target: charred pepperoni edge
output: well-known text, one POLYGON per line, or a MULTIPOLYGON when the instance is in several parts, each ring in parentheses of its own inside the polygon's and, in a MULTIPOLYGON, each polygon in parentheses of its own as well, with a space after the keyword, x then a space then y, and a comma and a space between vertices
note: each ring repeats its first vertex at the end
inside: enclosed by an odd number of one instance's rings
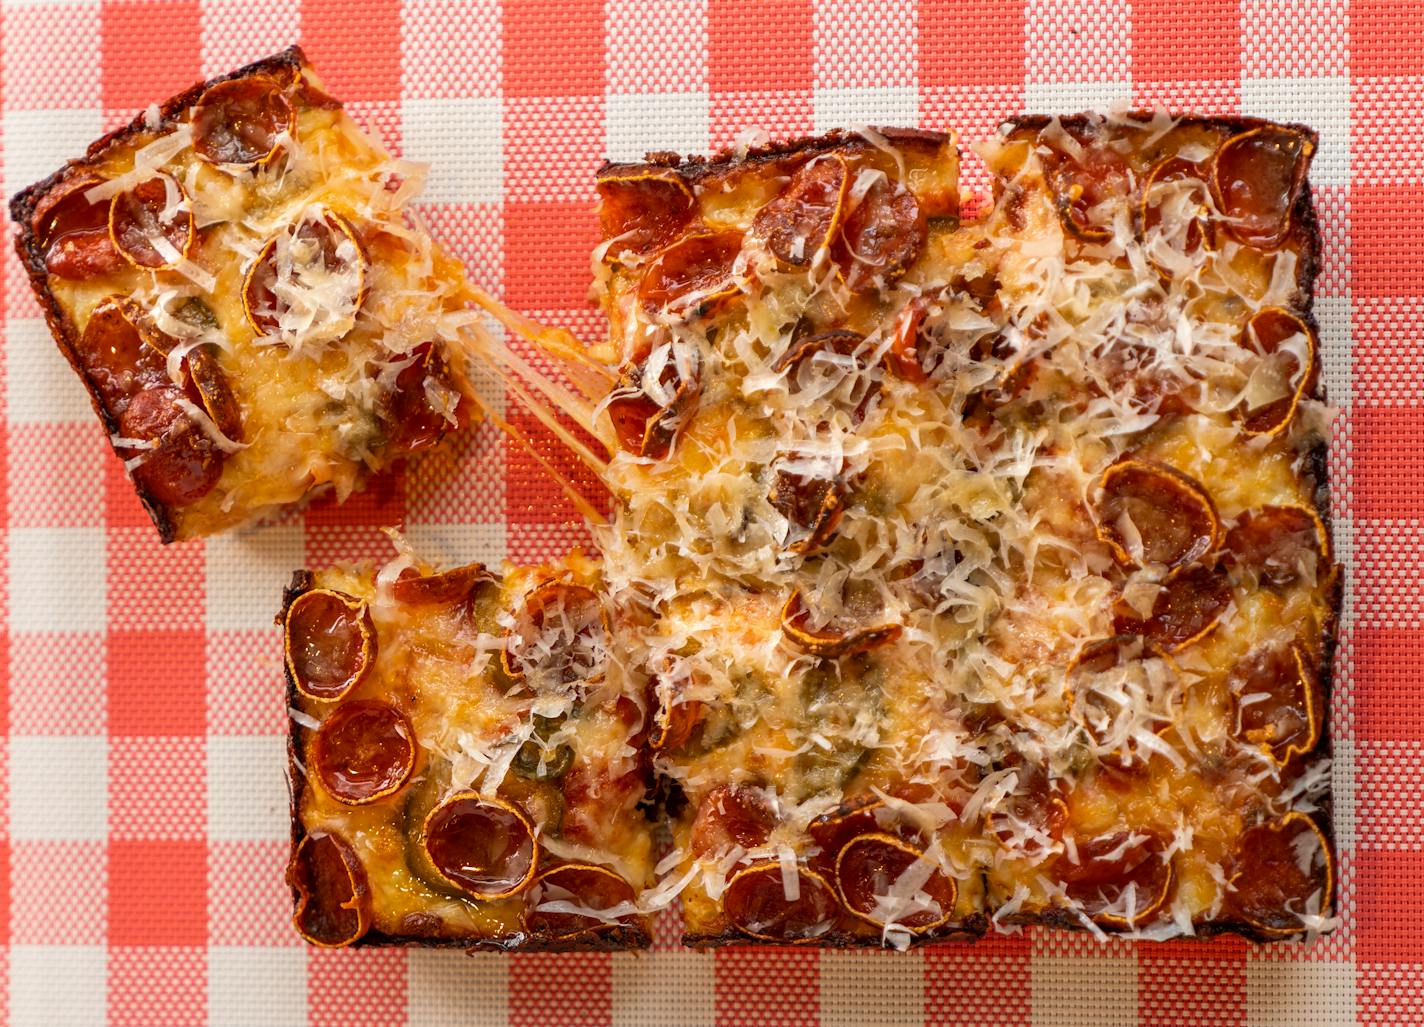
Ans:
MULTIPOLYGON (((43 248, 30 223, 34 210, 46 196, 98 166, 116 150, 129 146, 134 138, 148 132, 142 112, 133 121, 100 137, 89 146, 84 156, 72 160, 50 176, 18 193, 10 202, 10 214, 17 227, 15 245, 56 344, 89 390, 91 402, 109 437, 118 434, 117 416, 105 407, 96 386, 86 377, 78 360, 79 328, 62 308, 49 285, 43 248)), ((160 132, 179 124, 207 89, 219 83, 257 75, 271 76, 285 85, 295 79, 308 64, 301 47, 293 46, 272 56, 194 86, 165 101, 159 106, 160 132)), ((179 513, 155 499, 143 486, 136 482, 132 485, 165 544, 184 536, 178 519, 179 513)))
MULTIPOLYGON (((385 933, 373 927, 347 948, 402 946, 407 947, 464 949, 472 952, 479 950, 563 952, 620 951, 650 948, 652 941, 651 932, 645 923, 613 926, 599 932, 567 939, 552 939, 528 935, 522 932, 492 938, 435 938, 385 933)), ((299 813, 310 784, 299 768, 301 756, 315 732, 299 725, 288 718, 287 755, 291 852, 295 852, 308 833, 299 813)), ((276 620, 279 624, 284 622, 288 608, 298 597, 319 587, 311 571, 295 571, 289 585, 284 589, 281 610, 276 620)), ((285 701, 289 708, 299 708, 302 696, 291 676, 287 673, 285 701)), ((300 897, 293 891, 293 911, 300 897)))

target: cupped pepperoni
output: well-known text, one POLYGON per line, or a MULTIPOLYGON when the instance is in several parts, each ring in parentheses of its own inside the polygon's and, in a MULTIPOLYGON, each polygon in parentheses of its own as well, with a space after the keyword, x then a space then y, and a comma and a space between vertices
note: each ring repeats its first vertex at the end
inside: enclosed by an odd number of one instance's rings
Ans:
POLYGON ((1210 633, 1217 625, 1231 603, 1231 587, 1228 575, 1221 568, 1196 565, 1167 582, 1157 594, 1150 616, 1144 620, 1134 611, 1120 603, 1114 621, 1114 629, 1120 634, 1139 634, 1170 652, 1182 649, 1210 633))
POLYGON ((1281 308, 1270 307, 1257 312, 1248 322, 1242 333, 1240 345, 1260 355, 1265 364, 1256 373, 1267 372, 1277 379, 1270 399, 1252 405, 1249 394, 1234 411, 1245 434, 1252 436, 1273 436, 1285 430, 1294 418, 1300 403, 1316 386, 1319 374, 1318 341, 1315 332, 1297 316, 1281 308))
POLYGON ((1210 160, 1210 182, 1213 198, 1225 221, 1224 229, 1244 244, 1267 250, 1279 247, 1289 232, 1294 208, 1303 186, 1315 146, 1314 142, 1300 131, 1280 126, 1261 126, 1231 137, 1219 146, 1210 160))
MULTIPOLYGON (((1172 156, 1160 161, 1149 170, 1142 184, 1138 226, 1144 238, 1151 240, 1160 237, 1165 244, 1184 257, 1193 257, 1214 245, 1213 227, 1210 218, 1210 197, 1204 169, 1198 164, 1179 156, 1172 156)), ((1149 246, 1146 255, 1156 264, 1153 247, 1149 246)))
POLYGON ((631 454, 653 460, 663 460, 670 454, 678 433, 689 419, 700 393, 700 357, 696 349, 667 342, 655 347, 639 362, 624 367, 607 406, 608 414, 620 446, 631 454))
POLYGON ((235 442, 241 442, 244 436, 241 408, 230 382, 219 361, 218 348, 210 344, 200 344, 192 349, 184 358, 183 364, 188 380, 197 396, 197 401, 225 437, 235 442))
POLYGON ((919 847, 887 833, 871 833, 854 838, 842 848, 836 862, 835 878, 838 890, 846 909, 854 915, 878 927, 897 925, 915 934, 922 934, 944 925, 953 917, 958 888, 956 880, 947 874, 919 847))
POLYGON ((1075 841, 1076 863, 1064 856, 1055 863, 1054 869, 1064 885, 1065 894, 1083 913, 1101 926, 1119 929, 1132 929, 1153 920, 1166 904, 1174 881, 1173 866, 1160 840, 1154 836, 1119 831, 1109 835, 1075 841))
POLYGON ((120 445, 119 452, 125 459, 139 461, 131 470, 132 478, 146 494, 162 506, 175 508, 191 505, 213 490, 222 475, 224 456, 179 404, 186 398, 178 387, 170 385, 151 385, 134 395, 119 418, 119 436, 145 444, 141 446, 120 445))
POLYGON ((37 203, 30 222, 37 242, 43 252, 46 269, 58 277, 77 280, 108 275, 126 266, 109 233, 110 200, 90 202, 85 193, 103 182, 103 178, 84 174, 55 188, 37 203))
POLYGON ((676 752, 686 746, 703 720, 706 710, 706 703, 687 697, 681 687, 675 683, 672 687, 666 686, 656 689, 654 711, 647 741, 649 748, 655 752, 676 752))
POLYGON ((782 265, 792 268, 809 268, 820 254, 827 253, 843 218, 850 176, 846 159, 837 152, 817 155, 798 168, 780 194, 764 205, 753 218, 751 232, 782 265))
POLYGON ((540 873, 526 894, 523 918, 525 931, 542 938, 567 939, 614 928, 632 919, 637 914, 619 909, 635 903, 636 891, 624 878, 606 867, 584 863, 570 863, 554 867, 540 873), (556 903, 562 906, 556 909, 545 909, 539 907, 556 903))
POLYGON ((101 302, 92 312, 81 336, 77 350, 78 361, 85 375, 100 395, 109 410, 124 410, 130 399, 146 386, 167 384, 164 362, 158 351, 146 345, 138 326, 142 311, 130 300, 112 297, 101 302))
POLYGON ((258 335, 275 335, 289 343, 306 339, 325 341, 338 338, 350 330, 366 298, 368 258, 352 223, 334 211, 312 207, 303 212, 297 220, 268 240, 248 269, 243 286, 243 309, 251 327, 258 335))
POLYGON ((114 245, 122 256, 136 267, 151 270, 171 268, 188 255, 196 238, 195 221, 183 188, 172 176, 160 173, 113 197, 110 208, 108 226, 114 245))
POLYGON ((1225 535, 1224 548, 1236 564, 1253 572, 1259 581, 1271 587, 1284 588, 1301 580, 1314 581, 1329 568, 1331 557, 1330 535, 1315 510, 1300 506, 1263 506, 1240 514, 1225 535))
POLYGON ((847 287, 856 292, 885 287, 904 272, 920 253, 928 238, 927 221, 914 195, 907 189, 896 186, 883 176, 876 179, 846 216, 833 248, 833 257, 843 273, 847 287))
POLYGON ((651 315, 663 315, 686 321, 692 321, 715 314, 737 293, 738 287, 733 268, 742 248, 742 234, 734 231, 689 234, 662 251, 652 263, 638 287, 638 299, 642 309, 651 315))
POLYGON ((200 158, 211 163, 249 167, 267 162, 279 151, 281 134, 295 131, 295 113, 280 83, 268 77, 257 75, 226 81, 207 88, 192 111, 193 149, 200 158))
POLYGON ((469 422, 472 404, 456 384, 443 354, 429 341, 417 346, 410 354, 411 360, 397 375, 384 404, 384 417, 390 442, 403 453, 412 453, 437 445, 449 432, 462 430, 469 422))
POLYGON ((743 867, 729 881, 722 898, 723 909, 728 919, 738 931, 758 940, 789 944, 809 944, 824 936, 834 928, 839 915, 839 904, 835 891, 820 874, 805 867, 797 867, 785 878, 779 861, 762 861, 743 867))
POLYGON ((1131 173, 1123 156, 1110 148, 1089 145, 1083 147, 1079 159, 1063 155, 1048 169, 1047 178, 1063 225, 1070 233, 1087 242, 1102 243, 1113 238, 1114 200, 1125 200, 1130 191, 1131 173))
POLYGON ((1265 751, 1276 764, 1283 765, 1296 756, 1309 754, 1319 741, 1321 731, 1319 683, 1302 647, 1297 644, 1267 645, 1251 652, 1233 668, 1228 680, 1236 708, 1237 736, 1265 751))
POLYGON ((299 596, 289 605, 285 618, 285 648, 287 669, 297 688, 309 698, 324 702, 339 700, 360 683, 370 671, 376 660, 377 638, 367 605, 355 597, 329 589, 314 589, 299 596))
POLYGON ((815 552, 829 543, 845 513, 845 499, 850 487, 842 477, 830 478, 804 476, 781 469, 777 471, 768 500, 774 509, 789 521, 790 526, 786 546, 789 551, 802 554, 815 552))
POLYGON ((783 634, 794 646, 809 654, 826 658, 840 658, 867 651, 892 642, 902 634, 903 626, 897 623, 873 623, 882 611, 853 601, 846 603, 841 614, 818 625, 812 608, 806 604, 799 590, 794 590, 783 605, 780 621, 783 634))
POLYGON ((726 784, 715 787, 698 806, 690 834, 690 851, 694 856, 716 858, 738 848, 749 850, 765 845, 779 819, 763 790, 745 785, 726 784))
POLYGON ((446 607, 464 603, 482 588, 496 583, 498 579, 483 564, 473 563, 435 574, 424 575, 408 567, 389 587, 390 598, 403 605, 446 607))
POLYGON ((413 728, 404 714, 389 703, 375 700, 342 703, 322 722, 312 742, 312 765, 325 790, 340 802, 350 805, 365 805, 388 797, 401 790, 413 772, 418 748, 413 728))
POLYGON ((806 830, 821 851, 829 872, 833 872, 836 858, 850 840, 861 835, 886 832, 879 819, 885 808, 884 800, 872 794, 864 794, 848 800, 836 808, 813 819, 806 830))
POLYGON ((302 839, 293 853, 286 872, 286 879, 296 898, 292 921, 298 932, 309 943, 324 947, 342 947, 358 940, 370 929, 372 918, 372 897, 365 869, 349 842, 338 834, 327 831, 308 835, 302 839))
POLYGON ((1305 918, 1329 916, 1333 905, 1334 871, 1332 855, 1323 832, 1309 815, 1294 810, 1281 818, 1248 828, 1239 837, 1229 871, 1226 907, 1254 928, 1275 937, 1305 931, 1310 924, 1305 918))
POLYGON ((1092 505, 1098 537, 1108 545, 1117 559, 1126 565, 1159 564, 1174 572, 1215 550, 1220 538, 1220 525, 1214 504, 1203 486, 1190 476, 1167 465, 1141 459, 1125 458, 1114 463, 1104 472, 1092 505))
POLYGON ((422 827, 422 844, 435 870, 452 886, 481 901, 494 901, 511 897, 528 888, 534 878, 539 852, 532 823, 520 808, 505 800, 482 796, 474 792, 462 792, 448 798, 433 809, 422 827))
POLYGON ((599 212, 602 238, 614 241, 608 251, 609 257, 640 256, 655 252, 673 240, 692 219, 695 204, 692 190, 682 176, 670 169, 642 167, 611 172, 598 177, 597 188, 600 199, 599 212))
POLYGON ((507 629, 501 654, 503 669, 511 679, 525 682, 537 692, 546 688, 557 688, 579 681, 590 681, 601 677, 607 658, 611 631, 606 608, 600 595, 591 588, 564 581, 551 581, 538 586, 525 595, 513 626, 507 629))

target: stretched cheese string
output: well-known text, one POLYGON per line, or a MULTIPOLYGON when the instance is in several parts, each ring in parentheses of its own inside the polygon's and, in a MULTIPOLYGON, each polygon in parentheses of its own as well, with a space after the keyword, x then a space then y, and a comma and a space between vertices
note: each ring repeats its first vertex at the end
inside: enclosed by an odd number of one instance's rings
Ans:
POLYGON ((601 398, 616 383, 616 375, 607 367, 590 357, 578 339, 565 329, 544 325, 510 308, 476 285, 467 282, 464 291, 469 300, 500 322, 506 329, 538 346, 564 364, 571 379, 589 401, 601 398))

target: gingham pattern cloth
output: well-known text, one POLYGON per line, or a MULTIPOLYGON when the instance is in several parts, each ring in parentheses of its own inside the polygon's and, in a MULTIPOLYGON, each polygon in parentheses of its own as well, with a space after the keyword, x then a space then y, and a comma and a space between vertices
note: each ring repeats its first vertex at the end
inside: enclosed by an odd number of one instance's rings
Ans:
POLYGON ((458 3, 374 0, 9 3, 3 3, 3 186, 10 196, 143 107, 184 87, 300 40, 336 96, 398 152, 433 164, 421 212, 477 278, 516 307, 596 337, 600 318, 586 303, 597 164, 659 148, 699 153, 728 145, 746 125, 785 135, 862 123, 951 126, 972 140, 1019 110, 1061 112, 1125 102, 1306 121, 1322 134, 1312 179, 1326 245, 1318 303, 1329 397, 1340 409, 1331 457, 1336 541, 1348 584, 1331 712, 1342 928, 1312 945, 1106 943, 1045 931, 899 954, 733 948, 706 955, 677 950, 669 914, 652 955, 479 955, 414 950, 313 951, 289 927, 280 640, 271 618, 290 569, 388 553, 379 525, 402 523, 420 550, 451 560, 540 560, 582 539, 572 509, 528 458, 486 426, 405 477, 384 478, 344 507, 321 506, 280 526, 206 542, 159 547, 74 377, 53 346, 13 252, 5 251, 0 444, 0 1008, 13 1024, 395 1024, 722 1024, 1289 1025, 1424 1023, 1424 362, 1424 14, 1411 2, 924 0, 464 0, 458 3))

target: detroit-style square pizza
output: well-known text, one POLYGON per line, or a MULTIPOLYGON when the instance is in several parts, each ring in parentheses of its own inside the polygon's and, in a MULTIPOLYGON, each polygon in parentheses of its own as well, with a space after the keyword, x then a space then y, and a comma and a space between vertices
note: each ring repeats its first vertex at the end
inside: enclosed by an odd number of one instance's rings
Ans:
POLYGON ((647 947, 650 940, 649 906, 655 898, 652 825, 643 811, 648 781, 641 747, 642 701, 622 645, 629 632, 606 600, 597 565, 574 554, 558 566, 522 568, 498 575, 477 564, 438 572, 403 554, 385 566, 298 573, 286 594, 282 617, 290 715, 289 774, 292 787, 293 846, 287 877, 295 899, 294 924, 305 939, 318 945, 410 944, 557 950, 647 947))
POLYGON ((298 48, 293 49, 182 93, 94 143, 86 154, 12 199, 18 251, 58 346, 84 383, 118 457, 164 541, 214 533, 286 510, 323 490, 344 498, 370 473, 431 445, 467 422, 471 406, 448 345, 476 331, 462 295, 464 272, 403 211, 423 183, 423 166, 393 159, 326 94, 298 48))

